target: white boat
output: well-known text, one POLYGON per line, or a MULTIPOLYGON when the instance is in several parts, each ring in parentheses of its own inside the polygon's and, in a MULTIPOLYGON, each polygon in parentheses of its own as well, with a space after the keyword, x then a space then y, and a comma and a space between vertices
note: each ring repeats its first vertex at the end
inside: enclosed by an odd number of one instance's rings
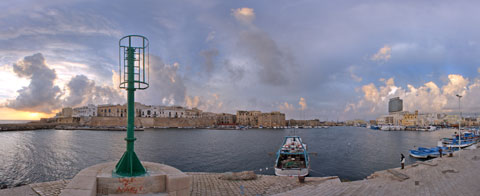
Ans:
POLYGON ((307 148, 307 144, 304 144, 299 136, 287 136, 284 140, 282 145, 277 153, 277 158, 275 162, 275 175, 280 176, 293 176, 304 177, 308 175, 310 167, 310 159, 308 155, 307 148))
POLYGON ((310 166, 309 162, 309 158, 306 144, 304 144, 299 136, 286 136, 280 149, 278 150, 275 165, 275 175, 280 176, 293 176, 304 177, 308 175, 310 166))

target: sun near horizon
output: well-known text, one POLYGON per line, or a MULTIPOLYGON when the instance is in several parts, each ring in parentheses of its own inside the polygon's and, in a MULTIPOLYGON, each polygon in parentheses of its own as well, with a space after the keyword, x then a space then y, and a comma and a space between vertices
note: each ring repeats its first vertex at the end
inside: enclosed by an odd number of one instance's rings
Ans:
POLYGON ((49 114, 36 112, 20 111, 12 109, 6 108, 0 108, 0 120, 39 120, 42 118, 48 118, 53 116, 55 114, 49 114))

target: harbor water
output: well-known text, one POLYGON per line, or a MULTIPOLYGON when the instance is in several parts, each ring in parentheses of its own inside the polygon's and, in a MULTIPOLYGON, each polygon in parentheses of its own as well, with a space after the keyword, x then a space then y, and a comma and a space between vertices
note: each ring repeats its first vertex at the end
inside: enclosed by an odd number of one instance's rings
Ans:
MULTIPOLYGON (((284 136, 296 134, 302 138, 304 142, 308 144, 308 150, 316 154, 311 156, 311 169, 310 176, 337 176, 345 180, 358 180, 363 179, 375 171, 383 170, 400 166, 400 152, 407 156, 406 165, 410 164, 418 160, 408 156, 408 150, 417 146, 431 147, 436 146, 438 139, 450 136, 455 131, 451 130, 441 130, 433 132, 381 131, 357 127, 331 127, 327 129, 289 129, 210 130, 206 129, 149 129, 134 133, 138 140, 135 144, 135 151, 141 160, 167 164, 186 172, 221 172, 253 170, 258 174, 274 174, 273 167, 275 159, 275 153, 282 143, 284 136)), ((22 131, 0 132, 0 186, 9 187, 32 183, 72 178, 82 169, 98 163, 110 161, 118 161, 125 149, 125 132, 121 131, 63 130, 37 130, 35 131, 22 131)))

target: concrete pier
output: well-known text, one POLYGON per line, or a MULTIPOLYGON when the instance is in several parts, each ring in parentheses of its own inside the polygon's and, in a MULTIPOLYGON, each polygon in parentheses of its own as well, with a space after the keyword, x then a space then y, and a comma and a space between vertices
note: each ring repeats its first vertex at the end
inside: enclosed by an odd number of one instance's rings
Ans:
MULTIPOLYGON (((299 183, 297 178, 260 175, 254 180, 222 180, 218 178, 223 174, 217 173, 203 173, 191 172, 186 174, 192 177, 192 187, 190 191, 190 195, 275 195, 279 196, 286 195, 374 195, 451 195, 478 195, 480 191, 478 184, 480 180, 480 149, 474 149, 472 150, 463 150, 455 153, 453 157, 448 157, 438 158, 423 162, 419 162, 406 166, 404 170, 397 168, 375 172, 365 180, 349 182, 341 182, 337 177, 307 178, 305 183, 299 183)), ((7 195, 58 195, 61 190, 65 188, 69 181, 59 181, 33 184, 9 189, 0 190, 0 196, 7 195)))
POLYGON ((480 187, 478 184, 480 180, 480 149, 464 150, 459 152, 455 152, 454 157, 448 157, 438 158, 423 162, 418 162, 408 166, 403 170, 397 168, 376 172, 370 176, 365 180, 341 183, 332 185, 322 184, 310 186, 306 186, 275 195, 279 196, 296 195, 300 196, 321 195, 396 195, 400 196, 411 195, 457 195, 474 196, 480 194, 480 187))

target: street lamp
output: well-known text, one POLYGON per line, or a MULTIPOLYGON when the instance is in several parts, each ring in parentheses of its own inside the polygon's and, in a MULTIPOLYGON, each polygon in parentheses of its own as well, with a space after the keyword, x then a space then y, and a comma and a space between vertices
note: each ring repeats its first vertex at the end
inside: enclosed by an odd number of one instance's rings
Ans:
POLYGON ((459 151, 461 148, 461 127, 460 129, 461 125, 462 117, 460 101, 462 97, 461 95, 457 94, 456 96, 458 97, 459 103, 459 123, 458 127, 459 131, 459 151))

